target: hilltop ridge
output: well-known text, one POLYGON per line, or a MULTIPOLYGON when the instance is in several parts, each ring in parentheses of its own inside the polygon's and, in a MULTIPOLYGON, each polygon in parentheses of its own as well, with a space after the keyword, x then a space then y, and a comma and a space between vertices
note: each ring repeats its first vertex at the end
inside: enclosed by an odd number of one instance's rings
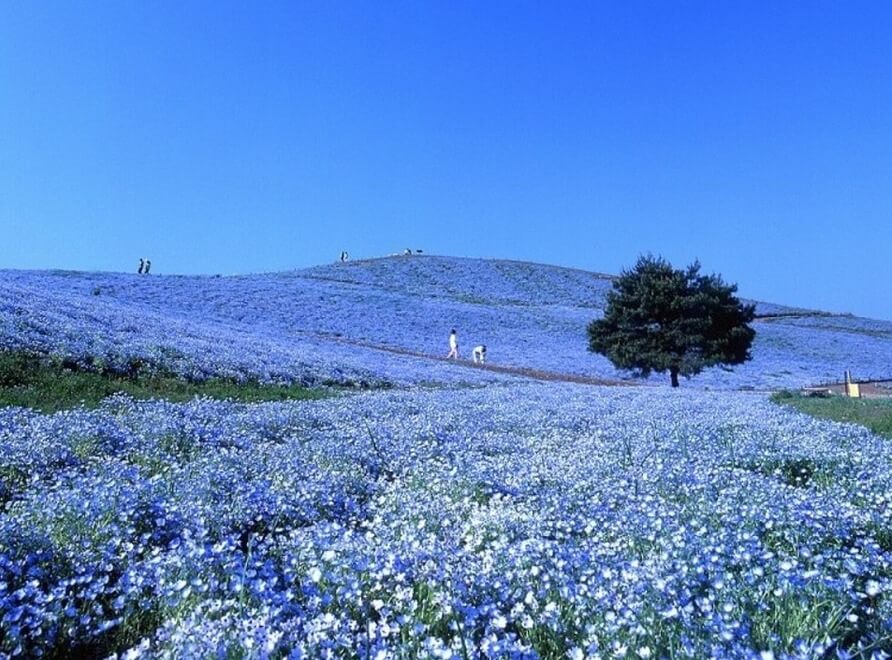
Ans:
POLYGON ((548 304, 578 306, 596 306, 602 303, 604 294, 610 287, 613 276, 576 269, 528 262, 497 259, 479 259, 435 256, 431 255, 413 255, 376 258, 324 265, 296 271, 300 276, 369 286, 419 295, 450 298, 467 302, 526 305, 531 304, 548 304))
MULTIPOLYGON (((601 306, 617 275, 571 267, 513 259, 452 257, 414 254, 373 257, 310 267, 289 272, 310 278, 373 286, 435 296, 449 295, 495 302, 550 304, 590 307, 601 306), (419 283, 415 275, 424 272, 424 286, 419 283)), ((823 311, 774 302, 743 298, 757 305, 757 316, 854 316, 850 314, 823 311)))
MULTIPOLYGON (((312 384, 326 382, 384 382, 393 384, 497 382, 510 376, 492 371, 461 369, 440 360, 445 354, 445 338, 452 326, 458 329, 465 357, 475 343, 487 344, 492 364, 522 373, 546 373, 605 380, 627 379, 603 358, 586 351, 585 326, 601 314, 614 277, 575 269, 526 262, 415 255, 336 263, 287 272, 220 277, 0 270, 0 347, 25 348, 115 365, 135 361, 164 365, 192 379, 219 376, 312 384)), ((759 302, 753 360, 731 371, 712 369, 691 381, 688 386, 732 389, 792 387, 838 377, 846 368, 864 377, 880 377, 892 362, 892 323, 759 302)))

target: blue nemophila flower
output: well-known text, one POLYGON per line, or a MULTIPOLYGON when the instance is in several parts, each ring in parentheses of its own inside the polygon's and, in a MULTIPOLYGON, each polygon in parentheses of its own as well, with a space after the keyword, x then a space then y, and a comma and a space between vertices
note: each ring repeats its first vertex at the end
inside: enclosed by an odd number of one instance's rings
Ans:
POLYGON ((892 447, 855 426, 814 421, 774 406, 758 395, 529 385, 481 390, 390 391, 316 402, 246 405, 201 400, 179 405, 117 398, 98 410, 46 416, 18 411, 0 412, 0 470, 18 475, 0 509, 0 652, 25 656, 77 647, 132 657, 214 656, 238 653, 253 657, 599 657, 758 657, 881 652, 890 646, 890 625, 892 447), (806 464, 808 480, 795 478, 806 464))
MULTIPOLYGON (((498 364, 585 375, 620 376, 605 358, 588 353, 583 340, 586 325, 601 311, 612 280, 590 273, 532 265, 426 257, 419 260, 385 260, 287 273, 233 277, 139 277, 127 274, 0 271, 0 347, 37 350, 88 368, 167 370, 197 380, 218 376, 274 382, 367 384, 492 383, 507 379, 500 375, 369 349, 369 344, 432 355, 443 355, 449 326, 461 327, 462 342, 486 342, 498 364)), ((892 360, 892 326, 887 322, 854 318, 787 315, 759 321, 752 361, 729 373, 717 368, 700 375, 696 382, 709 388, 790 387, 838 376, 847 368, 866 375, 878 372, 892 360)), ((777 314, 794 310, 759 302, 760 314, 777 314)))

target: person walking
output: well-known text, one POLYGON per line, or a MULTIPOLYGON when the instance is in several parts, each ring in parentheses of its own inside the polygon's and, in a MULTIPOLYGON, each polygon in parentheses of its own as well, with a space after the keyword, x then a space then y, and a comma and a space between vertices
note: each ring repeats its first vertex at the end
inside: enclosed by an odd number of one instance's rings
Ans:
POLYGON ((449 345, 450 349, 446 359, 459 359, 457 333, 455 329, 452 329, 449 338, 449 345))
POLYGON ((143 274, 145 265, 145 261, 142 257, 139 261, 138 274, 143 274))
POLYGON ((146 260, 145 265, 144 274, 149 274, 151 266, 151 260, 146 260))

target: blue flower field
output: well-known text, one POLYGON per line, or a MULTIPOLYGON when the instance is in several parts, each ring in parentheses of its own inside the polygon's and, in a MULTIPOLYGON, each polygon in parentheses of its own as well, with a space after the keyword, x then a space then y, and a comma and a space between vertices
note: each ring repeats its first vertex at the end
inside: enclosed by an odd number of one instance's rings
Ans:
POLYGON ((113 396, 95 410, 79 408, 48 415, 22 408, 0 408, 0 657, 233 658, 804 658, 889 657, 892 640, 892 444, 858 426, 816 420, 770 402, 766 390, 835 378, 845 369, 872 376, 892 368, 892 324, 761 303, 753 361, 733 371, 711 370, 673 390, 657 375, 640 387, 605 387, 536 380, 443 361, 449 328, 458 328, 465 358, 475 343, 486 343, 494 364, 571 375, 626 378, 585 348, 585 324, 600 313, 611 280, 605 275, 513 262, 413 257, 341 264, 290 273, 228 277, 187 277, 55 272, 0 272, 0 348, 36 351, 82 369, 165 370, 193 380, 220 377, 269 382, 362 386, 322 400, 251 404, 200 399, 178 404, 113 396))
MULTIPOLYGON (((451 368, 431 359, 446 356, 449 330, 457 327, 465 358, 475 344, 486 344, 492 364, 614 379, 623 378, 606 359, 586 351, 585 326, 600 315, 612 281, 608 276, 570 269, 517 262, 426 256, 414 256, 350 262, 286 273, 225 277, 148 276, 100 273, 0 271, 0 346, 34 348, 49 353, 126 369, 134 360, 170 369, 192 379, 220 376, 276 382, 392 384, 396 385, 486 383, 505 379, 493 372, 451 368), (415 354, 403 357, 380 348, 392 348, 415 354)), ((753 360, 729 372, 718 367, 702 374, 691 384, 712 389, 774 389, 840 379, 846 368, 863 377, 892 376, 892 323, 844 316, 834 316, 759 302, 753 360)), ((651 382, 661 385, 668 377, 656 375, 651 382)))

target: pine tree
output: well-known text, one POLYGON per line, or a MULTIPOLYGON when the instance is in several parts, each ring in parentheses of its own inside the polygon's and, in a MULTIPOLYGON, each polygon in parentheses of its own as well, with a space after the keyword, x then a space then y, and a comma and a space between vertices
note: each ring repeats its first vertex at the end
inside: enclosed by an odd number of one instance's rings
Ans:
POLYGON ((755 306, 743 304, 735 295, 737 285, 726 285, 718 275, 701 275, 698 261, 683 270, 676 270, 664 259, 651 256, 640 257, 634 268, 623 272, 608 295, 605 315, 588 326, 589 350, 606 356, 617 368, 629 370, 637 377, 646 377, 652 372, 662 373, 669 372, 673 387, 678 387, 678 375, 689 377, 711 366, 740 364, 751 358, 749 351, 756 332, 748 325, 754 319, 755 306))

